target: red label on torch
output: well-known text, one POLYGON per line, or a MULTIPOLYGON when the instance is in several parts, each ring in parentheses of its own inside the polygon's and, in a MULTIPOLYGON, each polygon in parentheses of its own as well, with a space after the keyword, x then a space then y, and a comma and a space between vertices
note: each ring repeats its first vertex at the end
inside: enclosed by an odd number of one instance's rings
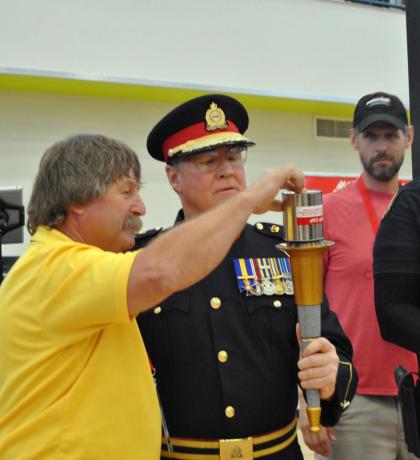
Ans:
POLYGON ((296 221, 298 226, 313 225, 322 224, 323 220, 323 208, 321 204, 316 206, 306 206, 296 207, 296 221))

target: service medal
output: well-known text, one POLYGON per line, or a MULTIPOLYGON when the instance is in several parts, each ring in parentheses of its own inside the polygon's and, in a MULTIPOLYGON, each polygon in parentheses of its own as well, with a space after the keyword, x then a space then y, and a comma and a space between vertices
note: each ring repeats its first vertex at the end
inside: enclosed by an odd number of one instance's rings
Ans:
POLYGON ((233 262, 234 267, 239 291, 247 296, 258 295, 262 295, 262 290, 258 283, 254 269, 252 259, 246 258, 240 258, 238 259, 234 259, 233 262))
POLYGON ((278 279, 274 281, 275 287, 275 294, 279 295, 283 295, 285 292, 285 288, 283 282, 279 279, 278 279))
POLYGON ((271 270, 272 276, 272 280, 274 284, 275 288, 275 294, 278 295, 283 295, 285 291, 285 288, 283 283, 281 279, 281 272, 276 258, 269 258, 268 260, 271 270))
POLYGON ((293 284, 292 277, 290 262, 289 258, 278 258, 278 262, 280 269, 282 275, 284 288, 285 290, 285 294, 289 295, 293 295, 294 293, 294 288, 293 284))
POLYGON ((276 288, 275 284, 268 279, 264 279, 261 285, 264 295, 271 296, 275 294, 276 292, 276 288))
POLYGON ((294 293, 294 288, 293 283, 291 279, 286 279, 285 282, 285 293, 288 295, 293 295, 294 293))
POLYGON ((251 292, 256 296, 262 296, 263 294, 263 290, 260 284, 256 282, 252 288, 251 287, 251 292))

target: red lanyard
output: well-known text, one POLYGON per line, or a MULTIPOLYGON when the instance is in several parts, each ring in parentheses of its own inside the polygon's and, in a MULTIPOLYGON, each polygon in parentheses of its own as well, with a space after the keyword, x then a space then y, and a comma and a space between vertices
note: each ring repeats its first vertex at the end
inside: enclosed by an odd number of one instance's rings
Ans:
POLYGON ((374 208, 370 197, 367 189, 364 182, 363 177, 359 177, 358 184, 362 197, 370 222, 374 235, 376 235, 378 228, 379 224, 379 220, 374 208))

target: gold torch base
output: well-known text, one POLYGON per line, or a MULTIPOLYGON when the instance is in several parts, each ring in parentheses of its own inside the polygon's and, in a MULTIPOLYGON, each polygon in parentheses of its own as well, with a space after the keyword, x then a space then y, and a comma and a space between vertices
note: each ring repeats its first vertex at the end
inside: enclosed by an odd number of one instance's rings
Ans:
POLYGON ((311 432, 319 432, 320 430, 321 408, 319 407, 307 407, 306 410, 309 422, 309 428, 311 432))
POLYGON ((323 255, 334 243, 331 241, 323 240, 323 241, 307 243, 280 243, 277 247, 288 254, 290 258, 294 287, 296 304, 301 305, 312 305, 321 304, 323 299, 323 274, 324 270, 323 259, 323 255))

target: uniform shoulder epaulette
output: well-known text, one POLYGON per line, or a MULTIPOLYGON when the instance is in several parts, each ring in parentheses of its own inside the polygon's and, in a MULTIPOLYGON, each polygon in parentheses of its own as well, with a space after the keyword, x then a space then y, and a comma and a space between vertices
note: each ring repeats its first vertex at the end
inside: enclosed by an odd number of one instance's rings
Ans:
POLYGON ((254 224, 254 228, 257 232, 265 235, 282 239, 283 237, 283 227, 276 224, 264 222, 258 222, 254 224))
POLYGON ((135 249, 143 248, 144 247, 155 237, 163 230, 163 227, 159 226, 152 229, 145 230, 141 230, 140 232, 135 235, 135 249))

